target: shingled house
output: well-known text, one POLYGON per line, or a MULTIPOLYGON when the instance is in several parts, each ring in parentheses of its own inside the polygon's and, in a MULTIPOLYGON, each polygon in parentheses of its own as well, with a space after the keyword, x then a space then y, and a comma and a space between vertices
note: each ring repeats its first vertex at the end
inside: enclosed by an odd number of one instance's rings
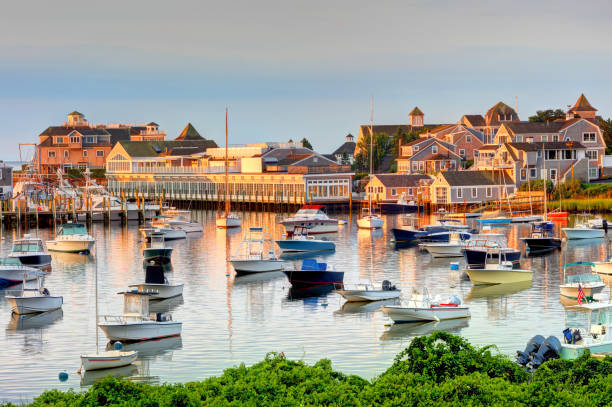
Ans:
POLYGON ((400 154, 397 159, 397 172, 401 174, 434 173, 439 171, 454 170, 461 168, 461 162, 462 158, 455 152, 455 145, 446 142, 437 138, 420 138, 410 143, 400 146, 400 154))
POLYGON ((439 205, 453 204, 476 203, 499 200, 513 194, 517 187, 510 181, 509 174, 505 171, 486 171, 468 170, 466 171, 450 171, 440 172, 435 178, 430 187, 430 195, 431 203, 439 205))
POLYGON ((396 202, 402 196, 408 201, 412 200, 416 201, 419 193, 419 188, 423 182, 427 182, 433 179, 431 176, 423 174, 376 174, 371 177, 367 184, 365 189, 366 193, 366 199, 369 199, 369 195, 372 194, 372 200, 377 202, 388 201, 396 202))
POLYGON ((337 149, 331 154, 334 160, 335 159, 339 165, 340 164, 352 165, 354 162, 354 158, 356 146, 353 135, 352 134, 348 134, 345 139, 345 142, 337 149))

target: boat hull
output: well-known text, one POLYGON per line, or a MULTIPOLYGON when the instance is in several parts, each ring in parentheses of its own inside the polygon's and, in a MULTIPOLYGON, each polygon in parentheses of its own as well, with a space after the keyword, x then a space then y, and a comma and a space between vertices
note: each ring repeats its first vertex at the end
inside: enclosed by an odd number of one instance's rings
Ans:
POLYGON ((339 294, 349 302, 363 302, 380 301, 393 299, 398 298, 401 294, 401 290, 337 290, 338 294, 339 294))
POLYGON ((104 332, 108 339, 112 341, 133 342, 176 336, 181 335, 182 326, 182 322, 166 322, 145 321, 141 322, 127 322, 119 323, 103 322, 98 325, 104 332))
POLYGON ((432 321, 438 321, 471 317, 468 307, 413 307, 391 306, 383 306, 382 311, 388 315, 394 322, 401 323, 413 322, 432 321))
POLYGON ((612 340, 605 340, 607 341, 595 342, 588 344, 568 344, 562 343, 561 348, 560 355, 561 359, 572 360, 577 358, 584 354, 585 350, 589 350, 591 354, 604 353, 608 353, 612 352, 612 340))
POLYGON ((34 271, 41 272, 33 268, 29 269, 8 269, 0 270, 0 288, 20 284, 25 280, 30 281, 36 280, 37 274, 32 272, 34 271))
POLYGON ((83 370, 88 371, 106 369, 114 368, 128 365, 136 361, 138 355, 138 351, 107 351, 99 354, 89 355, 81 355, 81 365, 83 370))
POLYGON ((315 234, 336 233, 338 230, 338 221, 330 219, 328 220, 324 220, 316 219, 318 220, 282 221, 281 223, 284 227, 287 234, 289 236, 293 235, 295 229, 300 229, 304 227, 308 229, 308 234, 311 235, 315 234))
POLYGON ((506 284, 513 283, 528 282, 532 281, 533 276, 533 272, 529 270, 524 270, 516 269, 508 270, 488 269, 466 269, 465 271, 474 285, 506 284))
POLYGON ((359 228, 364 229, 377 229, 381 228, 384 224, 384 220, 380 218, 376 217, 365 217, 357 220, 357 224, 359 228))
POLYGON ((79 240, 55 240, 46 242, 48 251, 52 251, 71 253, 89 253, 95 242, 94 240, 77 239, 79 240))
POLYGON ((424 243, 423 246, 433 257, 463 257, 463 250, 464 246, 461 244, 455 244, 447 243, 449 244, 439 243, 424 243))
POLYGON ((8 301, 12 311, 17 314, 28 314, 37 313, 55 310, 61 308, 63 303, 63 297, 45 296, 36 296, 26 297, 8 296, 7 294, 6 298, 8 301))
POLYGON ((561 228, 569 240, 580 239, 584 239, 603 238, 605 233, 604 230, 599 229, 579 228, 561 228))
POLYGON ((140 291, 151 292, 155 292, 157 293, 148 297, 153 300, 156 299, 166 299, 176 297, 182 295, 184 284, 175 285, 161 284, 143 283, 138 284, 132 284, 128 287, 136 288, 140 291))
POLYGON ((381 203, 380 208, 382 213, 413 213, 420 209, 418 205, 401 204, 393 203, 381 203))
POLYGON ((144 235, 147 240, 151 240, 151 234, 154 232, 159 232, 163 233, 165 241, 183 239, 185 239, 187 235, 186 231, 181 229, 167 228, 162 228, 158 229, 154 228, 149 228, 145 229, 141 229, 141 231, 144 235))
POLYGON ((327 286, 340 288, 343 283, 344 272, 334 271, 294 270, 284 270, 284 272, 287 276, 291 284, 295 288, 307 288, 327 286))
POLYGON ((395 241, 399 243, 406 242, 416 242, 420 236, 424 233, 421 231, 413 230, 409 230, 398 228, 392 228, 391 231, 393 235, 395 241))
MULTIPOLYGON (((594 284, 584 283, 580 285, 587 300, 592 299, 594 295, 602 292, 606 286, 605 283, 594 284)), ((564 284, 560 286, 560 294, 565 297, 570 299, 577 300, 578 296, 578 283, 572 284, 564 284)))
POLYGON ((542 220, 542 216, 536 215, 530 215, 528 216, 524 216, 512 217, 511 219, 511 223, 520 223, 533 222, 540 221, 542 220))
POLYGON ((512 219, 508 218, 486 218, 482 219, 476 219, 476 222, 482 224, 510 224, 512 219))
POLYGON ((274 260, 230 260, 230 262, 234 268, 238 273, 255 273, 275 271, 279 271, 283 269, 284 262, 281 260, 274 260))
POLYGON ((557 238, 550 238, 544 237, 546 238, 524 238, 522 239, 526 246, 531 250, 536 251, 554 249, 561 247, 561 239, 557 238))
POLYGON ((240 227, 242 222, 240 218, 228 218, 222 217, 224 218, 217 218, 216 221, 216 227, 225 229, 228 228, 235 228, 240 227))
POLYGON ((290 240, 276 240, 275 242, 283 252, 302 252, 325 251, 335 251, 335 243, 331 241, 319 240, 290 240))
POLYGON ((22 264, 27 266, 34 267, 45 267, 51 264, 51 254, 28 254, 12 255, 12 254, 8 257, 14 257, 19 258, 22 264))

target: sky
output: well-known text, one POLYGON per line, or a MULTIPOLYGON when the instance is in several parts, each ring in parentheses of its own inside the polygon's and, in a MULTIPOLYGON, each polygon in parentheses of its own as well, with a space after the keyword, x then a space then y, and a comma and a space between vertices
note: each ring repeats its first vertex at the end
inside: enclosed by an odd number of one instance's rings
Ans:
MULTIPOLYGON (((19 159, 19 143, 37 143, 39 134, 48 126, 61 124, 73 109, 82 112, 91 123, 155 122, 168 132, 168 139, 175 138, 189 121, 204 136, 224 145, 224 109, 230 107, 230 144, 308 139, 319 153, 330 153, 343 143, 347 133, 358 134, 359 125, 369 122, 370 98, 374 99, 375 124, 407 124, 409 111, 416 105, 425 113, 425 123, 449 123, 458 121, 463 114, 483 114, 499 100, 516 107, 522 120, 542 108, 566 108, 583 92, 603 117, 612 117, 612 51, 611 1, 555 1, 424 1, 300 0, 180 1, 134 0, 91 2, 66 0, 0 1, 0 160, 19 159)), ((32 147, 23 147, 24 158, 32 154, 32 147)))

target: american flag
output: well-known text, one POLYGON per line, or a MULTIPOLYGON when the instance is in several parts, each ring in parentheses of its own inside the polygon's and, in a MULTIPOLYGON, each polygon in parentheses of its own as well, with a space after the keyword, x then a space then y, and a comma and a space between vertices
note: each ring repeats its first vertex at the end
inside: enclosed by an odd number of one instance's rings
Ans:
POLYGON ((578 289, 578 294, 577 296, 578 304, 581 304, 582 300, 585 296, 585 294, 582 288, 581 284, 579 284, 578 289))

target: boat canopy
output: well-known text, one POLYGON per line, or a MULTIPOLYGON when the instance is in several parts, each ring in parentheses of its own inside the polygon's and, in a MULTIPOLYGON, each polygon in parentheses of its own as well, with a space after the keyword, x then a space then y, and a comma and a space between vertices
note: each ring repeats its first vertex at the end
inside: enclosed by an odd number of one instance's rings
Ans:
POLYGON ((597 282, 601 282, 601 278, 598 274, 594 274, 591 273, 587 274, 582 274, 567 276, 567 283, 584 283, 597 282))
POLYGON ((16 241, 13 246, 12 248, 12 252, 39 252, 43 251, 42 248, 42 243, 39 241, 16 241))
POLYGON ((594 267, 595 265, 595 264, 591 262, 587 262, 579 261, 578 262, 574 262, 568 263, 563 266, 563 268, 567 268, 570 267, 583 265, 584 266, 590 266, 594 267))
POLYGON ((68 235, 87 234, 87 232, 84 224, 76 223, 70 223, 63 225, 59 232, 57 233, 60 235, 68 235))
POLYGON ((145 283, 152 284, 165 284, 165 278, 162 266, 156 265, 147 265, 145 272, 145 283))

